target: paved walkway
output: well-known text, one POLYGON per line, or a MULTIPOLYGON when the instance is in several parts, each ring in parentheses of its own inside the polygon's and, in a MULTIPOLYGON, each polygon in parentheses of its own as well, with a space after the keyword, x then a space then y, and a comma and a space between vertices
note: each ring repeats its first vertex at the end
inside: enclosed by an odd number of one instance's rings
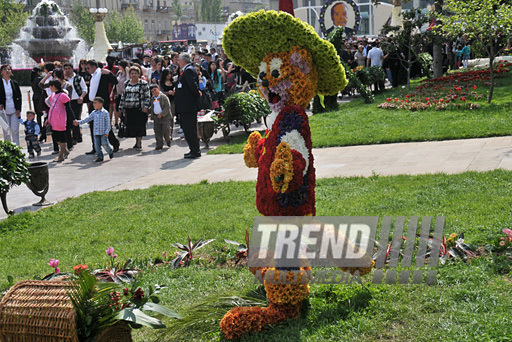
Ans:
MULTIPOLYGON (((90 156, 83 154, 91 149, 90 137, 85 134, 83 143, 76 145, 69 158, 62 163, 49 163, 50 173, 50 187, 46 198, 51 201, 58 202, 93 191, 134 189, 147 188, 153 185, 196 183, 204 179, 213 182, 233 180, 241 181, 256 180, 257 170, 245 167, 241 154, 229 155, 206 155, 207 150, 203 149, 203 157, 193 160, 183 159, 183 154, 188 152, 186 142, 175 133, 171 148, 164 147, 163 151, 154 151, 155 143, 150 123, 147 137, 143 140, 143 152, 138 152, 131 148, 135 139, 125 139, 121 141, 121 151, 110 161, 107 156, 104 163, 94 163, 95 156, 90 156)), ((403 143, 314 149, 315 163, 317 178, 332 177, 370 176, 374 173, 379 175, 418 174, 443 172, 448 173, 458 173, 470 170, 484 171, 500 168, 512 170, 512 137, 504 137, 431 142, 403 143)), ((39 200, 25 185, 13 188, 8 195, 8 206, 18 212, 36 209, 30 205, 39 200)), ((51 143, 44 143, 42 157, 34 159, 49 162, 53 159, 51 143)), ((219 132, 209 144, 214 147, 225 142, 219 132)), ((2 210, 0 219, 7 217, 2 210)), ((240 130, 231 134, 245 134, 240 130)))

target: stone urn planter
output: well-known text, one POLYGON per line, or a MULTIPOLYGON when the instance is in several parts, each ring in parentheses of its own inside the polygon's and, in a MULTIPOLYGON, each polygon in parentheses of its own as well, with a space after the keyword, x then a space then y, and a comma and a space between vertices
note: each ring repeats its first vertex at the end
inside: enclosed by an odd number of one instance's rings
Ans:
POLYGON ((29 163, 28 169, 30 176, 30 181, 26 183, 27 187, 37 196, 42 198, 39 202, 32 204, 35 206, 45 206, 53 204, 45 200, 45 196, 48 191, 49 187, 49 174, 48 163, 44 162, 29 163))
POLYGON ((214 121, 198 121, 198 131, 201 137, 201 139, 205 144, 207 149, 209 149, 209 142, 214 133, 215 128, 215 124, 214 121))

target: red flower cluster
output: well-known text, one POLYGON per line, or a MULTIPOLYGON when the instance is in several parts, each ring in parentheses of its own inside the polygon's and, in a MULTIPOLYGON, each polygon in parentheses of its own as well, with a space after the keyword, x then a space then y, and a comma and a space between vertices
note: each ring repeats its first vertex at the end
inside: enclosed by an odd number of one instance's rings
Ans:
POLYGON ((135 292, 133 295, 133 298, 136 299, 142 299, 142 298, 144 295, 144 291, 139 287, 135 292))
POLYGON ((297 216, 316 215, 315 202, 315 185, 316 183, 313 162, 311 135, 307 115, 301 106, 286 106, 281 111, 274 123, 270 134, 268 133, 265 139, 258 141, 255 158, 258 162, 258 176, 256 192, 256 203, 258 210, 262 215, 269 216, 297 216), (276 192, 272 186, 271 175, 271 165, 275 159, 276 148, 279 144, 278 139, 280 133, 280 128, 279 123, 284 120, 285 115, 293 113, 303 119, 300 129, 300 133, 306 143, 309 154, 309 166, 304 176, 303 171, 306 165, 304 157, 297 151, 292 149, 293 163, 293 172, 294 176, 288 185, 287 189, 284 193, 276 192))
MULTIPOLYGON (((484 69, 482 70, 473 70, 455 73, 444 77, 434 79, 424 80, 420 86, 416 86, 413 91, 404 95, 404 99, 388 97, 385 102, 378 105, 378 108, 389 109, 405 109, 413 111, 425 110, 431 108, 438 110, 443 110, 449 108, 469 109, 470 110, 479 108, 479 104, 469 102, 468 99, 479 99, 485 95, 477 93, 478 86, 476 83, 487 85, 486 80, 490 79, 489 75, 490 69, 484 69)), ((501 75, 510 71, 512 63, 499 63, 496 68, 496 77, 500 77, 501 75)))
POLYGON ((75 266, 74 265, 73 269, 76 275, 77 275, 82 271, 88 268, 88 265, 84 265, 80 264, 75 266))
MULTIPOLYGON (((430 79, 422 81, 423 82, 438 84, 461 83, 466 83, 485 80, 490 80, 490 69, 482 69, 480 70, 472 70, 461 72, 456 72, 456 73, 438 78, 430 79)), ((510 72, 510 68, 512 65, 512 63, 500 63, 493 68, 494 73, 498 76, 502 74, 510 72)))
POLYGON ((120 293, 118 292, 111 292, 110 294, 110 298, 112 302, 109 306, 109 307, 113 307, 114 309, 119 310, 121 309, 121 305, 120 298, 121 300, 120 293))

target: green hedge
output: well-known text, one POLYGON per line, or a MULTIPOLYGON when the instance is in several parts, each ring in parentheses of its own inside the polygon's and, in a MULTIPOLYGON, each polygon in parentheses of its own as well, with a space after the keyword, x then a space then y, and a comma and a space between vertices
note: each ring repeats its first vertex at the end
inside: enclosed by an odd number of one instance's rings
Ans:
POLYGON ((33 69, 13 69, 12 75, 12 79, 16 80, 20 86, 30 86, 30 80, 31 70, 33 69))

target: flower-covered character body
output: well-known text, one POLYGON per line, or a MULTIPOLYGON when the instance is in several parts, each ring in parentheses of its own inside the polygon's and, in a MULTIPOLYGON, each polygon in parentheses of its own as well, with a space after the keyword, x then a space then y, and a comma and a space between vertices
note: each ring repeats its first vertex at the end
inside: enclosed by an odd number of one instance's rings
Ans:
MULTIPOLYGON (((260 11, 237 18, 225 28, 223 39, 224 50, 233 61, 257 77, 259 90, 262 96, 269 102, 272 113, 267 119, 267 130, 263 138, 257 131, 251 134, 244 149, 244 159, 247 166, 258 167, 256 203, 258 211, 264 216, 296 216, 315 215, 315 172, 313 161, 311 136, 306 108, 315 94, 336 95, 347 83, 344 70, 332 44, 319 38, 312 27, 284 12, 260 11)), ((257 271, 262 279, 270 304, 267 308, 238 307, 233 309, 225 315, 220 324, 221 330, 227 339, 239 338, 243 333, 261 331, 265 326, 298 316, 302 302, 309 294, 310 268, 301 267, 300 276, 294 278, 295 273, 281 268, 262 267, 249 269, 254 275, 257 271), (285 271, 287 283, 278 282, 285 271), (273 281, 264 275, 273 273, 273 281)))
POLYGON ((315 94, 318 81, 318 75, 310 53, 305 49, 295 46, 289 51, 278 53, 269 53, 260 64, 258 78, 258 82, 260 93, 269 102, 272 112, 267 122, 269 128, 265 134, 265 138, 261 138, 259 132, 253 132, 244 151, 244 157, 249 167, 258 167, 257 194, 256 202, 258 210, 264 216, 294 216, 315 215, 315 176, 313 164, 311 137, 307 114, 304 109, 315 94))

